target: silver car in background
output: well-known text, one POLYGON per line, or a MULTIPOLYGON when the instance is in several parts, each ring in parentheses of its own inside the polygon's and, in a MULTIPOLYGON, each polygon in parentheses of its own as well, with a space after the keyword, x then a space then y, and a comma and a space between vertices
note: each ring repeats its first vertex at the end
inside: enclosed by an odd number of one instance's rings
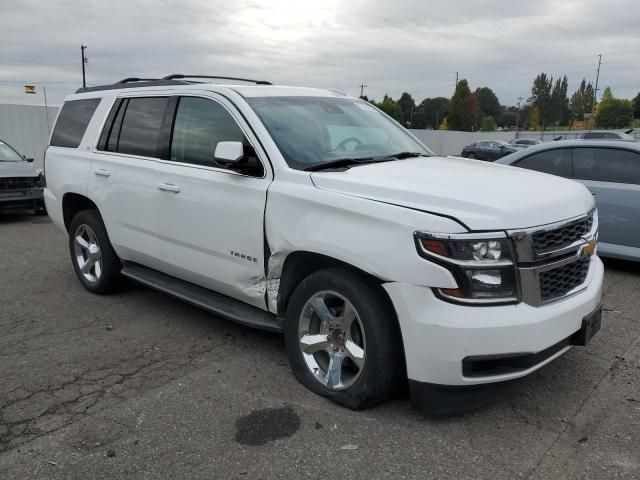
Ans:
POLYGON ((595 195, 599 216, 598 254, 602 256, 629 260, 640 261, 640 142, 622 142, 614 140, 566 140, 545 143, 515 152, 494 162, 551 174, 573 179, 582 183, 595 195))

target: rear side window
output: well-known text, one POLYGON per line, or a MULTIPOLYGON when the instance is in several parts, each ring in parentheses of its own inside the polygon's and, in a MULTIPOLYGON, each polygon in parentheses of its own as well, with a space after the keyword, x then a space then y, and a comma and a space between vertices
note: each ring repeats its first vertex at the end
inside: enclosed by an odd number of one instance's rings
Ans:
POLYGON ((612 148, 575 148, 573 155, 573 159, 575 178, 586 180, 632 184, 636 184, 640 185, 640 154, 632 151, 612 148))
POLYGON ((101 99, 97 98, 92 99, 74 100, 65 102, 59 114, 52 136, 50 144, 52 146, 75 148, 79 146, 88 125, 101 99))
POLYGON ((525 158, 516 163, 518 167, 564 177, 572 177, 572 169, 571 150, 566 148, 564 149, 556 149, 539 152, 525 158))
MULTIPOLYGON (((157 149, 160 132, 168 97, 145 97, 143 98, 130 98, 122 119, 119 137, 115 151, 127 154, 151 157, 157 156, 157 149)), ((109 138, 109 150, 115 147, 113 138, 109 138)))

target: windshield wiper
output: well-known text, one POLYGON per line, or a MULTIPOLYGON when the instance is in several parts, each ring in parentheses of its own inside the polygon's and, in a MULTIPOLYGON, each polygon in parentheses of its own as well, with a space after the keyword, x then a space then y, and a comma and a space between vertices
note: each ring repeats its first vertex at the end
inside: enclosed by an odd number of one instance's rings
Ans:
POLYGON ((331 161, 321 163, 309 166, 303 169, 306 171, 317 171, 325 169, 348 167, 361 164, 371 163, 377 161, 370 157, 363 158, 343 158, 331 161))
POLYGON ((348 167, 364 164, 378 163, 399 160, 421 156, 427 156, 423 153, 419 152, 400 152, 395 154, 376 157, 352 158, 343 158, 314 165, 304 168, 305 171, 317 171, 326 169, 348 167))
POLYGON ((405 152, 400 152, 395 154, 387 155, 377 158, 384 159, 397 159, 399 160, 408 158, 412 158, 422 156, 426 156, 424 153, 420 152, 415 152, 403 151, 405 152))

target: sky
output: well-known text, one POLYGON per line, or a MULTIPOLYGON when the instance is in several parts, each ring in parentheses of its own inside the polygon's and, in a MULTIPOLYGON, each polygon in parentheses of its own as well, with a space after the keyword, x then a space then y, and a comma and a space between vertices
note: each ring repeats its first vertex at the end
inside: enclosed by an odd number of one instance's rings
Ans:
POLYGON ((600 87, 612 86, 614 96, 633 98, 640 90, 640 7, 637 0, 600 1, 592 0, 457 0, 453 1, 397 0, 183 0, 178 2, 158 0, 0 0, 0 103, 43 104, 43 86, 50 105, 60 105, 65 97, 82 85, 80 44, 87 45, 87 85, 109 84, 125 77, 159 77, 173 73, 224 75, 263 79, 279 84, 335 88, 357 96, 363 82, 367 96, 379 100, 386 94, 396 98, 406 90, 418 102, 427 97, 452 96, 457 75, 468 80, 472 89, 486 85, 495 91, 503 105, 517 105, 517 97, 529 98, 533 77, 543 71, 556 77, 567 74, 570 94, 583 78, 595 82, 598 54, 602 54, 600 87), (36 84, 37 95, 24 94, 24 84, 36 84))

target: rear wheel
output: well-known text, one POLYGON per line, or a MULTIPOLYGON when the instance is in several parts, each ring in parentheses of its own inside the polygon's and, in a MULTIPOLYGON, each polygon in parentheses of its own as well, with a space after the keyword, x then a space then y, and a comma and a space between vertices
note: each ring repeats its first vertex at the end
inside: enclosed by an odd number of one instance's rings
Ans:
POLYGON ((467 158, 471 159, 475 159, 476 157, 477 156, 473 153, 469 153, 468 155, 467 153, 467 158))
POLYGON ((113 291, 119 283, 121 266, 119 259, 112 247, 100 215, 96 210, 84 210, 79 212, 73 217, 69 230, 69 247, 74 269, 79 279, 85 288, 93 293, 104 294, 113 291))
POLYGON ((285 328, 285 339, 289 360, 295 376, 309 389, 338 403, 354 409, 364 408, 381 402, 394 395, 405 377, 400 336, 394 312, 379 284, 356 273, 341 269, 328 269, 314 273, 303 281, 294 292, 289 303, 285 328))

